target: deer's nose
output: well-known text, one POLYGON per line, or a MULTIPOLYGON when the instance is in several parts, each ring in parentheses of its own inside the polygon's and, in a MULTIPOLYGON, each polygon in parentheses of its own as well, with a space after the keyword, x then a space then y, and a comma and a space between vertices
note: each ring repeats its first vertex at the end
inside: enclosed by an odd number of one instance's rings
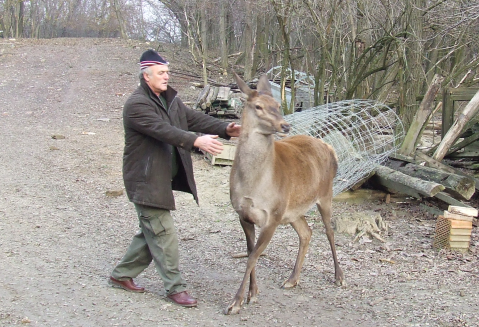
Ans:
POLYGON ((288 133, 290 130, 290 124, 286 123, 282 124, 281 125, 282 130, 284 133, 288 133))

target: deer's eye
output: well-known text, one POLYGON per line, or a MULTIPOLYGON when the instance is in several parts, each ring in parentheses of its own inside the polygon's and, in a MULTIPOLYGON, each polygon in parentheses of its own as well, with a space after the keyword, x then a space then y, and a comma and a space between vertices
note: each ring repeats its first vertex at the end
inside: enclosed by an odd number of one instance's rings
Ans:
POLYGON ((263 110, 263 109, 260 105, 256 105, 255 108, 258 110, 263 110))

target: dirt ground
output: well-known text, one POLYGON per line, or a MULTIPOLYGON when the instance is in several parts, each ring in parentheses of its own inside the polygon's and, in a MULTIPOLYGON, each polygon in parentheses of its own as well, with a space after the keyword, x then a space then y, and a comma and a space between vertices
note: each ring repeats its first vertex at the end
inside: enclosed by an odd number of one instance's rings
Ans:
MULTIPOLYGON (((355 243, 352 235, 336 233, 338 256, 348 284, 343 287, 335 287, 332 258, 321 221, 312 215, 307 219, 313 229, 313 239, 302 273, 301 284, 293 290, 283 290, 278 287, 291 274, 299 242, 291 226, 280 227, 257 266, 259 303, 245 304, 239 315, 225 316, 222 312, 236 292, 245 268, 246 258, 233 258, 232 254, 245 251, 246 245, 238 219, 229 202, 228 167, 212 166, 198 153, 193 154, 200 203, 198 207, 189 194, 177 193, 177 209, 174 213, 180 240, 181 268, 189 284, 190 293, 200 301, 197 308, 185 309, 165 301, 162 283, 152 265, 135 280, 149 291, 144 294, 134 294, 110 287, 106 282, 111 270, 124 253, 137 229, 137 220, 133 206, 121 192, 123 188, 121 173, 123 135, 121 115, 123 103, 138 83, 138 57, 150 45, 134 41, 83 39, 21 40, 0 39, 0 135, 2 142, 0 180, 1 189, 0 206, 0 326, 24 325, 33 326, 363 326, 479 326, 479 236, 475 226, 469 251, 465 253, 432 250, 432 242, 436 216, 422 210, 419 202, 385 203, 380 199, 358 203, 334 202, 333 217, 370 210, 380 213, 390 227, 384 243, 364 237, 355 243)), ((171 71, 196 72, 184 51, 164 45, 162 54, 172 63, 171 71)), ((186 79, 173 75, 171 82, 184 100, 195 100, 197 92, 186 79)))

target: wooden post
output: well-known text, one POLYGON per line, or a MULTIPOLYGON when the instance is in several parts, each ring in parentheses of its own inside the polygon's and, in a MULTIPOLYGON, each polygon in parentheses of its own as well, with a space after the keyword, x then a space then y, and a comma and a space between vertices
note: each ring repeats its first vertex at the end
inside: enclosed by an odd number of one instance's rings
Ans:
POLYGON ((453 101, 449 90, 445 90, 443 93, 443 99, 442 120, 441 135, 444 136, 452 125, 454 120, 454 101, 453 101))
POLYGON ((417 143, 420 138, 425 125, 432 111, 435 98, 444 79, 444 77, 436 74, 434 77, 432 82, 417 111, 409 129, 405 138, 398 152, 400 154, 408 156, 415 152, 417 143))

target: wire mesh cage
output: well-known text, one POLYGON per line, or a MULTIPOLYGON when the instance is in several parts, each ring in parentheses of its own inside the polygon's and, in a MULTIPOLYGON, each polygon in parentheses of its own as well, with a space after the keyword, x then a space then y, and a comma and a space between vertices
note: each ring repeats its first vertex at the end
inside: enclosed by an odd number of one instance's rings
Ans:
POLYGON ((387 160, 389 155, 395 152, 399 147, 404 135, 404 128, 399 118, 393 110, 384 104, 370 100, 345 100, 315 107, 285 116, 285 120, 292 125, 290 135, 300 134, 312 136, 323 140, 333 146, 338 157, 338 171, 334 181, 333 192, 336 195, 348 189, 370 173, 379 165, 387 160))

